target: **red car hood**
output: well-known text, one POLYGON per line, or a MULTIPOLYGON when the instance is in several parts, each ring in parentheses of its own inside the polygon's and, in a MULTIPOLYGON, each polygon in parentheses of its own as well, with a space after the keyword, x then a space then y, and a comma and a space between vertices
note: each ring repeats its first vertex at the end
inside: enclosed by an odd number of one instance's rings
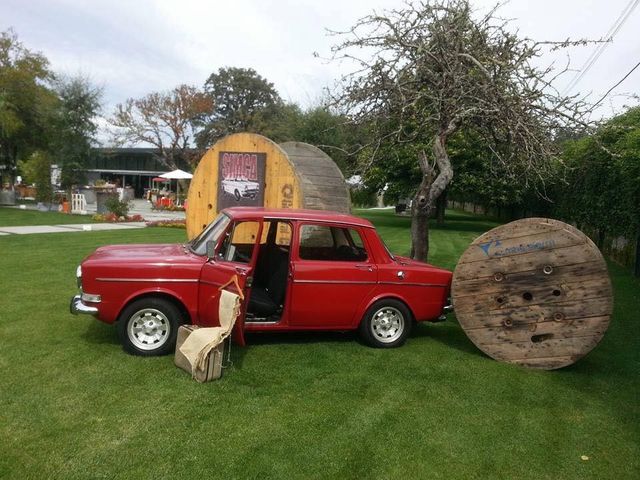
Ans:
POLYGON ((152 259, 156 262, 173 262, 183 260, 187 253, 182 245, 178 244, 134 244, 130 245, 111 245, 98 248, 89 258, 96 261, 117 262, 133 262, 138 263, 148 261, 152 259))

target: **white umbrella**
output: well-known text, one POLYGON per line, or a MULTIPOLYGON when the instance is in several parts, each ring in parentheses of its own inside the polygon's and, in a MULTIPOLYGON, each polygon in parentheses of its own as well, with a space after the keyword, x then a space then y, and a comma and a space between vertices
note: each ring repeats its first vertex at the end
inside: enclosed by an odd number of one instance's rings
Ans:
MULTIPOLYGON (((178 179, 176 180, 185 179, 192 179, 193 175, 189 173, 179 169, 159 175, 161 178, 170 179, 178 179)), ((179 194, 180 186, 178 181, 177 183, 176 196, 178 200, 179 205, 179 194)))
POLYGON ((192 179, 193 175, 189 173, 179 169, 159 175, 160 177, 168 179, 192 179))

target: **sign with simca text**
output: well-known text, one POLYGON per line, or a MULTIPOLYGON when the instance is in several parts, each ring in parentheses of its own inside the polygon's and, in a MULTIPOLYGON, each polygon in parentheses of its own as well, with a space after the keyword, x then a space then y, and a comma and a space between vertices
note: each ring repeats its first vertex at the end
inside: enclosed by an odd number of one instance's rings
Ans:
POLYGON ((235 206, 264 206, 265 173, 266 153, 220 152, 218 166, 218 190, 217 205, 219 210, 235 206))

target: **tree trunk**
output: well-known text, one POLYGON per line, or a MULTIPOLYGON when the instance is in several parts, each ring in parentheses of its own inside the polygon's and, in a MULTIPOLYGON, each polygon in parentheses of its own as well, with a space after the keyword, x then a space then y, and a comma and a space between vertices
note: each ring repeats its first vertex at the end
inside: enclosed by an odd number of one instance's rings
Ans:
POLYGON ((429 164, 425 151, 418 154, 418 161, 423 177, 412 204, 412 216, 411 233, 412 239, 411 258, 426 262, 428 258, 429 243, 428 239, 429 231, 428 221, 435 208, 436 201, 449 184, 453 176, 453 172, 446 148, 447 137, 457 129, 455 122, 451 122, 447 128, 435 135, 433 146, 433 153, 438 170, 437 176, 435 176, 435 167, 429 164))
POLYGON ((421 155, 424 159, 424 163, 428 167, 423 169, 423 161, 420 159, 420 165, 423 175, 421 183, 413 199, 412 206, 411 239, 412 243, 411 252, 411 258, 426 261, 428 256, 429 242, 428 234, 430 210, 425 207, 425 201, 428 197, 433 183, 433 169, 426 160, 426 156, 423 151, 421 155))
POLYGON ((438 225, 444 225, 445 212, 447 205, 447 190, 445 189, 440 196, 437 201, 436 210, 436 217, 438 225))
POLYGON ((601 228, 599 228, 597 234, 597 244, 598 248, 602 251, 604 247, 605 235, 605 230, 601 228))
POLYGON ((637 236, 636 241, 635 260, 635 264, 634 273, 636 277, 640 277, 640 232, 637 236))

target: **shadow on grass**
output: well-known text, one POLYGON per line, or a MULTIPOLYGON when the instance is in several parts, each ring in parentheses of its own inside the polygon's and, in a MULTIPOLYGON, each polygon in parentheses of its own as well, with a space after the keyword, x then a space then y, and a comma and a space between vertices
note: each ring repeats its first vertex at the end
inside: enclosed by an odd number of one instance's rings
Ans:
POLYGON ((424 323, 419 324, 414 328, 411 336, 415 338, 427 337, 447 346, 458 350, 462 352, 482 357, 486 357, 468 338, 460 327, 451 320, 447 320, 446 322, 434 324, 424 323))
POLYGON ((235 367, 242 369, 243 362, 246 355, 252 346, 273 345, 305 345, 330 342, 338 344, 355 343, 361 343, 355 331, 337 332, 320 332, 312 331, 310 332, 257 332, 245 333, 246 347, 241 347, 232 343, 231 359, 235 367))
POLYGON ((89 319, 90 322, 84 333, 80 336, 88 343, 98 345, 108 344, 115 345, 121 345, 114 325, 108 325, 96 320, 89 319))
POLYGON ((247 345, 293 344, 305 344, 331 342, 340 343, 352 342, 357 341, 357 337, 356 332, 349 331, 347 332, 276 332, 252 333, 245 333, 247 345))

